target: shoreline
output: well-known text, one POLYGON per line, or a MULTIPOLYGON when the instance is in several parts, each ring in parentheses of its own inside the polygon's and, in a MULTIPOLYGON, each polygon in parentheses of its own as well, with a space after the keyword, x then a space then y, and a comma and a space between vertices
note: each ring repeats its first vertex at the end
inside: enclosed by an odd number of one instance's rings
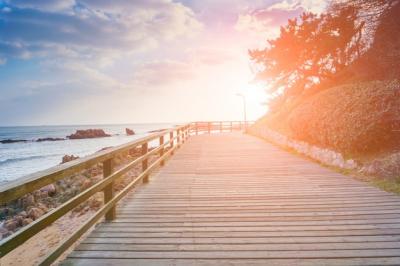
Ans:
POLYGON ((28 140, 27 142, 3 144, 0 143, 0 170, 2 174, 0 176, 0 186, 12 181, 34 173, 48 169, 59 164, 61 157, 66 154, 73 154, 81 157, 88 156, 104 147, 117 146, 150 135, 152 130, 163 128, 168 128, 172 125, 162 124, 149 124, 147 125, 133 124, 128 125, 118 125, 111 127, 103 127, 99 125, 91 128, 100 128, 112 137, 79 139, 66 139, 66 136, 73 134, 78 130, 85 130, 89 127, 81 127, 41 128, 37 127, 33 128, 11 129, 0 129, 0 140, 6 139, 21 140, 28 140), (59 138, 64 140, 50 141, 49 138, 54 140, 59 138), (131 129, 127 133, 126 129, 131 129), (35 141, 41 139, 45 141, 35 141))

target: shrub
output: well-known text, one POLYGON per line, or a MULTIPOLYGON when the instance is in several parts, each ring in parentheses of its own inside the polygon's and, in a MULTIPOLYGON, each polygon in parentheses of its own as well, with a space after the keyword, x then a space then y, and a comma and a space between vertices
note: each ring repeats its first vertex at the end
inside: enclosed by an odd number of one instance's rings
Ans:
POLYGON ((288 116, 288 123, 293 137, 319 146, 333 149, 347 155, 370 155, 400 148, 400 83, 397 81, 376 81, 366 83, 350 84, 332 88, 321 92, 306 100, 295 108, 288 116))

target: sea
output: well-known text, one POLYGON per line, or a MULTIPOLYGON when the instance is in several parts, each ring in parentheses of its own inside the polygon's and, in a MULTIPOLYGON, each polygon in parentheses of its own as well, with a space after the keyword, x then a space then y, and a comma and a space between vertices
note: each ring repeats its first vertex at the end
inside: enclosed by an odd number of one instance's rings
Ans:
MULTIPOLYGON (((7 127, 0 127, 0 140, 12 139, 15 140, 27 140, 27 142, 21 142, 5 144, 0 143, 0 184, 8 182, 22 177, 29 174, 55 166, 60 164, 64 155, 72 155, 82 157, 95 153, 103 148, 120 145, 130 141, 144 137, 150 133, 149 131, 173 127, 176 124, 170 123, 150 123, 148 124, 129 124, 107 125, 79 125, 57 126, 29 126, 7 127), (91 128, 102 129, 112 137, 108 137, 89 139, 80 139, 68 140, 35 142, 40 138, 64 138, 78 130, 91 128), (125 128, 129 128, 135 131, 135 135, 127 136, 125 132, 125 128)), ((154 141, 150 146, 155 145, 154 141)))

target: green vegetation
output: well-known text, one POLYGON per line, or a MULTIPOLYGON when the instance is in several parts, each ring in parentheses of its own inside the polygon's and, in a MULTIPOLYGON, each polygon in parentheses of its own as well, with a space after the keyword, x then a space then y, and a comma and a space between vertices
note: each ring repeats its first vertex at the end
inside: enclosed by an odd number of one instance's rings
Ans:
POLYGON ((373 165, 368 168, 369 173, 384 177, 396 174, 399 156, 390 156, 400 152, 400 67, 400 0, 373 0, 369 1, 355 0, 332 1, 326 12, 321 14, 303 13, 299 18, 288 21, 287 25, 282 27, 279 37, 269 41, 264 49, 250 51, 251 59, 262 67, 257 77, 271 84, 270 92, 275 96, 269 105, 270 109, 269 113, 258 121, 258 125, 266 126, 291 138, 342 153, 345 158, 355 159, 359 162, 373 165))
POLYGON ((393 193, 400 195, 400 183, 398 180, 397 182, 393 181, 386 180, 380 179, 375 179, 371 181, 371 184, 385 191, 393 193))
POLYGON ((251 59, 261 67, 257 75, 258 79, 268 81, 270 92, 276 96, 270 104, 272 112, 278 111, 286 105, 290 105, 308 96, 332 87, 348 83, 378 80, 387 80, 398 79, 400 75, 399 61, 400 57, 400 15, 400 0, 372 0, 368 1, 356 0, 337 0, 331 2, 326 12, 321 14, 303 13, 300 17, 288 21, 287 25, 281 27, 280 37, 268 40, 266 48, 249 51, 251 59))
POLYGON ((395 123, 400 116, 400 83, 396 81, 387 82, 375 81, 370 82, 350 84, 332 88, 321 92, 306 100, 291 111, 286 120, 294 138, 322 147, 326 147, 340 152, 350 157, 373 157, 396 149, 400 150, 399 125, 395 123))

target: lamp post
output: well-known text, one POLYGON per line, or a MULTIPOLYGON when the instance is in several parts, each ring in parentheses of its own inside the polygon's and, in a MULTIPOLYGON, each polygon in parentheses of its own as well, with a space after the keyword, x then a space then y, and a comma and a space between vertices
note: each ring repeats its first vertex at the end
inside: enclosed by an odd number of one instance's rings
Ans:
POLYGON ((243 103, 243 108, 244 118, 245 130, 247 129, 247 125, 246 110, 246 99, 245 95, 244 95, 240 93, 235 94, 240 97, 242 97, 243 103))

